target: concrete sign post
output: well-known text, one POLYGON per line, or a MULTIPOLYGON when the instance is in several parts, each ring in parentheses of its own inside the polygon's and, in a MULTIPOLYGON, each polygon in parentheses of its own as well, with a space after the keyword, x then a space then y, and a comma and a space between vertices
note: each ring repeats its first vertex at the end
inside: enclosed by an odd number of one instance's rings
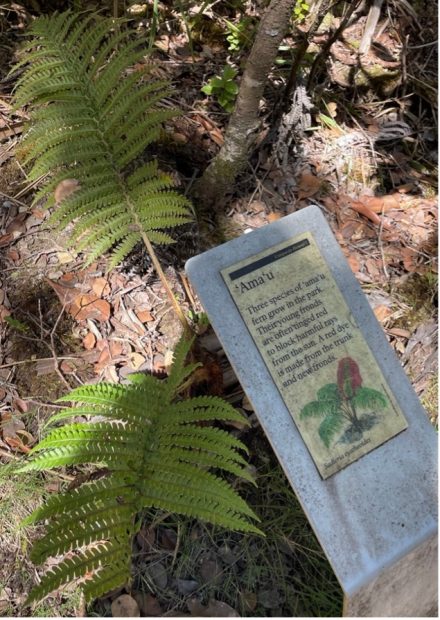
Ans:
POLYGON ((437 598, 436 435, 318 207, 310 207, 189 260, 186 270, 232 365, 345 593, 344 616, 423 616, 436 614, 437 598))

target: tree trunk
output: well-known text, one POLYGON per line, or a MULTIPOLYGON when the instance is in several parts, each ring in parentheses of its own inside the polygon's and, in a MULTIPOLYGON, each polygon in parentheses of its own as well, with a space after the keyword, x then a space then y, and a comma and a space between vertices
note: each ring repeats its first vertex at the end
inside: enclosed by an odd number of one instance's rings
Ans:
POLYGON ((272 0, 262 19, 244 71, 236 104, 228 125, 223 145, 200 179, 195 183, 193 194, 202 210, 218 207, 225 195, 231 191, 237 175, 245 169, 249 151, 256 136, 258 125, 259 105, 268 76, 276 57, 280 45, 289 27, 291 14, 297 0, 272 0))

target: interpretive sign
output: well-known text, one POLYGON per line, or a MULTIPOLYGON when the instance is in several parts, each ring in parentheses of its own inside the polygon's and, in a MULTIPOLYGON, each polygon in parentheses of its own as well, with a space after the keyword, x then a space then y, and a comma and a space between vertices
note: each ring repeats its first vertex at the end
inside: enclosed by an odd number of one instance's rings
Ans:
POLYGON ((276 454, 345 593, 344 616, 436 616, 437 596, 437 436, 386 338, 319 208, 309 207, 188 260, 186 268, 190 280, 276 454))
POLYGON ((407 427, 407 422, 389 388, 377 363, 317 246, 312 233, 304 233, 221 270, 223 278, 244 321, 279 391, 303 438, 322 477, 327 478, 383 443, 407 427))

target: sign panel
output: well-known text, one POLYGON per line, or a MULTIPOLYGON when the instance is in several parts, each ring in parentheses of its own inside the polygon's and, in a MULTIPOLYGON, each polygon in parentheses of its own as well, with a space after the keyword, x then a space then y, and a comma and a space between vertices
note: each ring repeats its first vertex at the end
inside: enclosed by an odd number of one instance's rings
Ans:
POLYGON ((242 318, 246 325, 322 477, 326 479, 407 428, 407 422, 329 269, 311 233, 307 232, 272 247, 221 270, 222 277, 242 318))

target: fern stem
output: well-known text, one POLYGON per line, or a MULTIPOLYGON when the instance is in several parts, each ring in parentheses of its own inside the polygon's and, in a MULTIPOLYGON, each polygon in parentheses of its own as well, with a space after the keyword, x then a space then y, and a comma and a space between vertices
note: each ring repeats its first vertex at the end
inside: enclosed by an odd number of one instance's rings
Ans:
POLYGON ((165 274, 159 261, 152 245, 147 235, 141 230, 141 236, 143 241, 150 256, 156 271, 165 289, 166 293, 169 298, 175 312, 183 327, 185 335, 189 337, 192 334, 191 329, 183 312, 172 291, 165 274))

